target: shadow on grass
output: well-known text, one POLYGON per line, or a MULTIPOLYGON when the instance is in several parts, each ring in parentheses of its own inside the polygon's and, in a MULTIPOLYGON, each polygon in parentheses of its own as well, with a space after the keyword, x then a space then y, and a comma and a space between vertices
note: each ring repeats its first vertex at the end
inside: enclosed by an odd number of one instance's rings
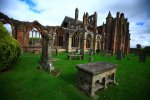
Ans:
POLYGON ((66 74, 62 74, 60 75, 60 79, 62 79, 68 83, 71 84, 75 85, 76 81, 77 74, 75 73, 68 73, 66 74))
POLYGON ((7 72, 8 72, 15 69, 15 67, 18 63, 19 62, 21 61, 21 58, 18 58, 16 61, 11 63, 10 65, 6 66, 6 68, 2 69, 0 69, 0 73, 7 72))

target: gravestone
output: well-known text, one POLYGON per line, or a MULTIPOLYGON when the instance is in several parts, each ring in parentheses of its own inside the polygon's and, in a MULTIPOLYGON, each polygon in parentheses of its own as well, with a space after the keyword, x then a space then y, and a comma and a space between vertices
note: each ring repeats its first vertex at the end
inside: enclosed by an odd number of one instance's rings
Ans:
POLYGON ((80 55, 82 55, 82 59, 84 59, 84 50, 82 49, 80 49, 80 55))
POLYGON ((98 55, 100 53, 100 49, 97 49, 96 52, 98 55))
POLYGON ((59 56, 59 53, 57 47, 56 50, 56 55, 59 56))
POLYGON ((121 60, 122 58, 122 54, 121 50, 120 50, 116 52, 116 58, 117 60, 121 60))
POLYGON ((144 53, 140 53, 139 56, 139 62, 146 62, 146 54, 144 53))
POLYGON ((76 53, 79 53, 79 51, 80 50, 76 49, 76 53))
POLYGON ((89 52, 89 57, 88 61, 91 62, 92 62, 92 51, 93 51, 90 47, 89 52))

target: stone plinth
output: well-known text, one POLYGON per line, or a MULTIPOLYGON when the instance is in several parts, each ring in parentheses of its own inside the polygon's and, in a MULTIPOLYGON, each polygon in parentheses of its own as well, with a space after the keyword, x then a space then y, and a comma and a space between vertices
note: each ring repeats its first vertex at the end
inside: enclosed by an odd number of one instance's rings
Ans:
POLYGON ((115 64, 113 64, 105 62, 94 62, 96 63, 80 64, 76 65, 76 67, 78 70, 77 83, 77 87, 83 90, 84 92, 93 97, 94 95, 95 97, 95 92, 99 90, 100 89, 104 88, 105 89, 107 88, 107 84, 110 83, 116 83, 115 80, 115 76, 117 65, 115 64))
POLYGON ((69 54, 68 57, 70 61, 72 58, 79 58, 81 60, 82 59, 82 55, 76 54, 69 54))

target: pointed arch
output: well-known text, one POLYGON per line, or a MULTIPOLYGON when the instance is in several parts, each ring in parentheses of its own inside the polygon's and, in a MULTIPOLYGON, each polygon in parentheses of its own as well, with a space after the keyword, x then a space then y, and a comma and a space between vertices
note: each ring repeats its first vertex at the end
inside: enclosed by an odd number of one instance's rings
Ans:
POLYGON ((35 22, 30 23, 29 22, 26 26, 27 29, 25 30, 27 31, 26 34, 25 34, 27 38, 26 37, 27 45, 30 45, 41 46, 41 39, 44 34, 44 27, 37 21, 33 21, 35 22))
POLYGON ((57 27, 55 32, 54 33, 55 38, 54 42, 54 46, 63 46, 63 41, 64 33, 64 29, 61 27, 57 27))
POLYGON ((14 19, 11 19, 7 16, 4 14, 0 12, 0 22, 2 22, 4 24, 10 24, 12 30, 12 34, 13 38, 17 39, 15 28, 15 26, 13 20, 14 19))
POLYGON ((72 42, 71 46, 74 47, 80 47, 81 32, 79 31, 75 31, 72 36, 72 42))
POLYGON ((92 40, 92 35, 90 33, 86 35, 86 48, 91 48, 92 40))
POLYGON ((97 40, 96 38, 97 42, 97 49, 101 50, 101 46, 102 48, 101 44, 102 40, 101 41, 101 36, 99 35, 97 35, 97 40))
POLYGON ((34 21, 34 22, 28 24, 27 27, 27 31, 28 33, 31 29, 35 28, 39 31, 42 36, 44 32, 44 28, 38 21, 34 21))

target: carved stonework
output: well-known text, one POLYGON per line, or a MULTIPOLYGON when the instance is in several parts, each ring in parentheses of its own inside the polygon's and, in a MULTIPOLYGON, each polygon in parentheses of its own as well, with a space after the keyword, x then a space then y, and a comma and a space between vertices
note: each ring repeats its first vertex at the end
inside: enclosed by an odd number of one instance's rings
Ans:
MULTIPOLYGON (((93 54, 95 54, 95 52, 98 48, 101 51, 107 51, 113 55, 117 52, 121 50, 123 54, 128 54, 130 49, 130 41, 129 24, 128 19, 124 17, 124 14, 122 13, 117 12, 116 16, 117 17, 113 18, 110 11, 106 19, 106 23, 102 23, 104 24, 100 26, 97 26, 97 18, 98 16, 96 12, 93 13, 95 14, 89 15, 88 12, 84 13, 83 17, 83 21, 78 20, 79 16, 79 12, 78 8, 76 8, 75 13, 75 18, 73 18, 66 16, 65 17, 61 25, 59 26, 45 26, 41 25, 38 21, 28 22, 16 20, 12 18, 10 18, 6 15, 2 13, 0 13, 0 21, 4 23, 9 23, 12 27, 12 36, 19 41, 19 42, 21 46, 24 51, 28 51, 27 47, 29 46, 29 33, 31 29, 36 28, 37 30, 40 34, 43 39, 46 39, 45 34, 49 34, 49 45, 51 45, 51 49, 57 48, 58 49, 62 49, 58 51, 64 51, 62 50, 69 52, 75 51, 77 48, 82 50, 84 52, 88 51, 89 47, 86 45, 89 45, 87 40, 86 37, 87 33, 89 33, 93 36, 90 42, 91 49, 93 49, 93 54), (78 34, 83 34, 79 36, 81 37, 80 38, 72 39, 75 33, 78 34), (78 45, 73 45, 76 47, 72 47, 72 44, 72 43, 76 43, 78 45), (101 38, 96 38, 99 36, 101 38)), ((39 49, 43 50, 46 47, 40 47, 39 49)))

